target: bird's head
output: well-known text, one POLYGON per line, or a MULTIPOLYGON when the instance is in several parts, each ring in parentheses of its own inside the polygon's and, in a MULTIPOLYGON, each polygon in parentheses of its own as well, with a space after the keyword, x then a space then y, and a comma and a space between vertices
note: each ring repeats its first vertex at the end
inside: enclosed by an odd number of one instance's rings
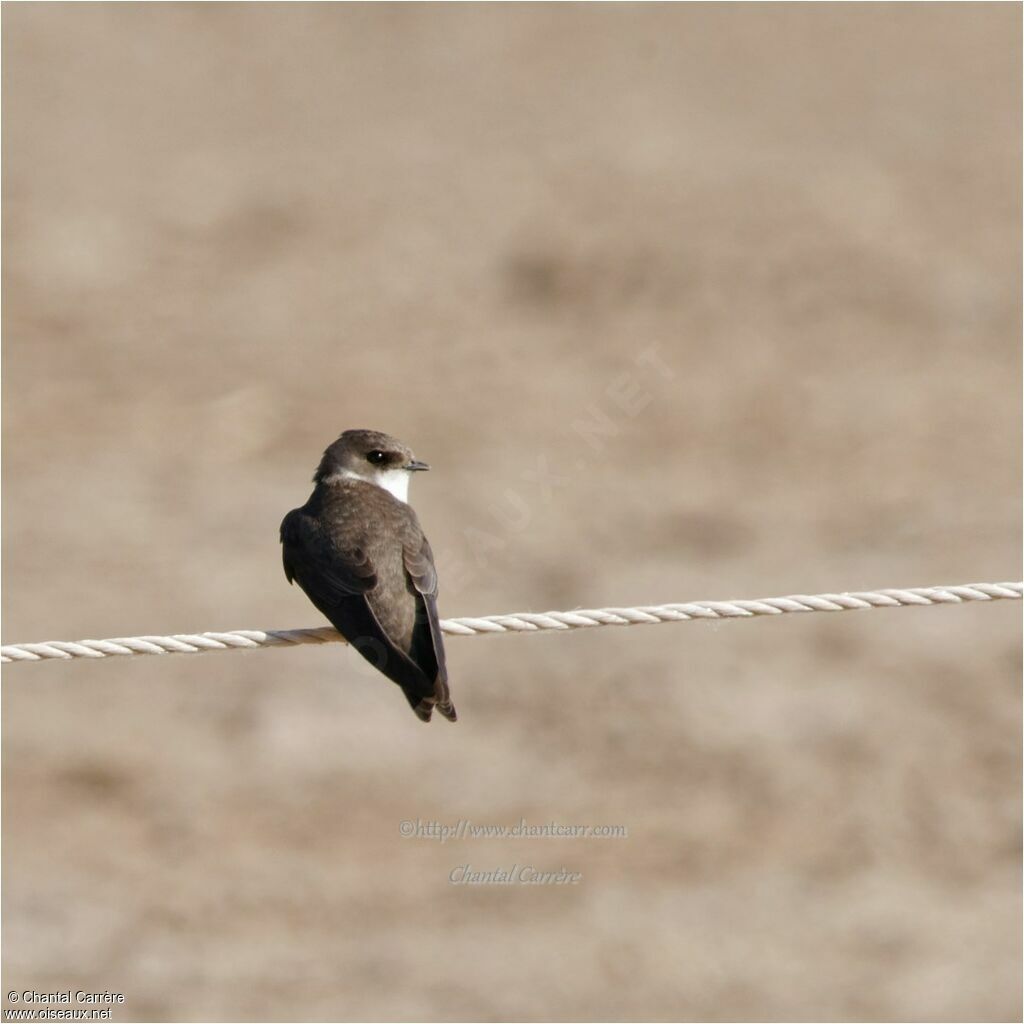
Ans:
POLYGON ((385 433, 363 429, 346 430, 326 449, 314 477, 316 483, 330 483, 342 479, 358 479, 382 487, 403 502, 407 500, 411 473, 430 469, 429 465, 417 459, 409 447, 385 433))

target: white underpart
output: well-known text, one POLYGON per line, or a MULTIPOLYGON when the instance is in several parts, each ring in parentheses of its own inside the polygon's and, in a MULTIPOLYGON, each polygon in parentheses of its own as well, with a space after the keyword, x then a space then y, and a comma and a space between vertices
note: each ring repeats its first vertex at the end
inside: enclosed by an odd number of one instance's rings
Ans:
POLYGON ((348 470, 333 475, 325 481, 329 483, 339 478, 356 479, 376 485, 386 490, 403 503, 408 503, 408 494, 410 471, 403 469, 371 470, 365 473, 358 473, 348 470))

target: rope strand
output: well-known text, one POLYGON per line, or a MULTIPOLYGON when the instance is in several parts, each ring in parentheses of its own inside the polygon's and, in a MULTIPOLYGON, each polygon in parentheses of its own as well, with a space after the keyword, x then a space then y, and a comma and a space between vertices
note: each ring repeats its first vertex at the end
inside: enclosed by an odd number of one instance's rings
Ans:
MULTIPOLYGON (((973 601, 1020 600, 1024 591, 1024 583, 1006 582, 814 595, 794 595, 753 600, 716 601, 620 608, 524 613, 448 619, 441 622, 442 631, 451 636, 472 636, 505 633, 528 633, 608 626, 618 626, 779 615, 790 613, 831 612, 866 609, 957 604, 973 601)), ((41 660, 227 651, 341 642, 345 641, 331 626, 290 630, 244 630, 192 634, 0 645, 0 663, 35 662, 41 660)))

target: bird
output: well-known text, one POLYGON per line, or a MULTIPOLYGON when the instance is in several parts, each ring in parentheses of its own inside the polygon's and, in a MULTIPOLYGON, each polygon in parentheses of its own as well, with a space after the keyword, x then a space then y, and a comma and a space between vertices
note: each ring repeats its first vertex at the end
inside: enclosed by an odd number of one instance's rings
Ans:
POLYGON ((400 687, 419 720, 430 722, 434 708, 452 723, 458 718, 449 691, 444 648, 437 605, 438 581, 431 547, 407 498, 411 475, 431 468, 407 446, 385 432, 350 428, 327 447, 313 477, 314 489, 306 503, 285 515, 280 528, 284 571, 289 583, 297 583, 314 605, 361 655, 400 687))

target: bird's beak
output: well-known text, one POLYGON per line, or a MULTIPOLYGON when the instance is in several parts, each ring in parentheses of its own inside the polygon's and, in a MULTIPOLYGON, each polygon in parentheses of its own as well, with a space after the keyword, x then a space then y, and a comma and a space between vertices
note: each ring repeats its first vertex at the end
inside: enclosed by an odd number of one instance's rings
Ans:
POLYGON ((425 462, 418 460, 413 460, 406 465, 405 469, 410 472, 415 471, 426 471, 430 469, 430 466, 425 462))

